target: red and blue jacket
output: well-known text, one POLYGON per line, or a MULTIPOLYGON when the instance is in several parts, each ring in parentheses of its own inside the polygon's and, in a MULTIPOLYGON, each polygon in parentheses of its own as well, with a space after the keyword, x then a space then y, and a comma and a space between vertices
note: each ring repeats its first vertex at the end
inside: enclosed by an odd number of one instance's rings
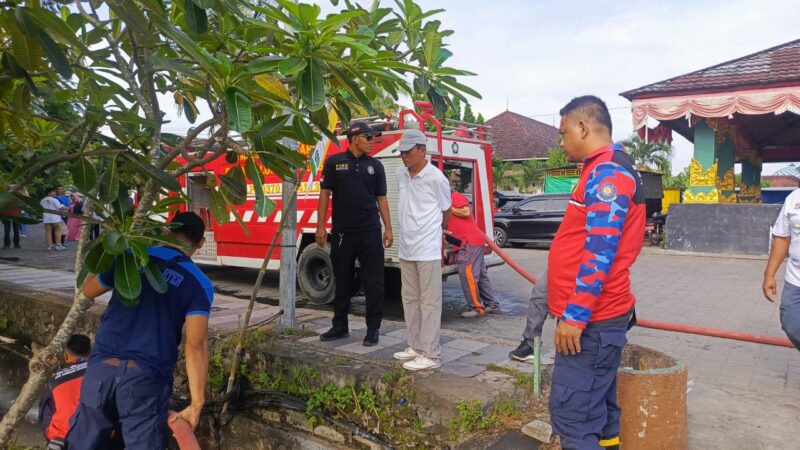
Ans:
POLYGON ((87 362, 79 358, 75 363, 57 372, 49 382, 49 389, 40 402, 39 411, 39 421, 45 432, 45 437, 49 440, 66 438, 70 425, 70 420, 79 402, 82 382, 87 366, 87 362))
POLYGON ((636 300, 630 290, 630 268, 635 261, 643 244, 646 215, 644 190, 639 173, 621 145, 605 146, 594 151, 585 160, 581 176, 573 192, 563 220, 552 243, 548 260, 548 306, 553 315, 569 324, 583 329, 590 323, 619 317, 632 309, 636 300))

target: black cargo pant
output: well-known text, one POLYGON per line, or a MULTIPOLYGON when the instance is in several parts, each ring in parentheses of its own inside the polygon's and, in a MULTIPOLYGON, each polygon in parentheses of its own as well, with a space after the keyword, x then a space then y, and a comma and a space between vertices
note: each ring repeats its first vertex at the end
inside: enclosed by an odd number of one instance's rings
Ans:
POLYGON ((364 288, 366 297, 366 322, 369 330, 380 328, 383 312, 384 290, 384 249, 382 243, 382 234, 380 229, 355 233, 333 233, 331 240, 331 257, 335 281, 334 315, 332 323, 334 327, 348 327, 348 315, 355 282, 355 262, 357 257, 360 264, 359 273, 359 279, 364 288))

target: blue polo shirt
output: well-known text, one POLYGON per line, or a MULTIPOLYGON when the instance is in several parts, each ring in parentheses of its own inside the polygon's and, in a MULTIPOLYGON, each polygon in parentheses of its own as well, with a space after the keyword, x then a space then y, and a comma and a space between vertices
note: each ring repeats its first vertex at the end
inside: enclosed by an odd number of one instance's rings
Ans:
MULTIPOLYGON (((154 246, 148 249, 151 261, 155 261, 162 272, 168 287, 167 292, 160 294, 151 287, 146 277, 142 275, 142 292, 137 307, 129 308, 121 303, 114 292, 102 319, 95 341, 95 345, 89 361, 90 365, 112 358, 135 361, 140 367, 153 373, 157 379, 171 383, 172 371, 178 356, 178 347, 181 341, 185 318, 194 315, 209 315, 213 297, 213 287, 208 278, 183 252, 171 247, 154 246)), ((114 288, 113 268, 97 277, 100 284, 107 288, 114 288)))

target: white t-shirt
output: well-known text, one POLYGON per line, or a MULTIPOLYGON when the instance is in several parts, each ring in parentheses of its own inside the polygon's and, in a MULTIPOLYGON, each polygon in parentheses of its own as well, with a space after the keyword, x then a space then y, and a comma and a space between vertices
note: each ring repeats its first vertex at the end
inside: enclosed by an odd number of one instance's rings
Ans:
MULTIPOLYGON (((42 199, 40 203, 43 208, 48 209, 55 210, 59 210, 64 207, 62 203, 55 197, 46 196, 46 197, 42 199)), ((43 215, 43 223, 61 223, 63 218, 59 215, 45 212, 43 215)))
POLYGON ((443 232, 442 228, 443 212, 448 211, 451 205, 451 200, 449 182, 439 169, 428 162, 420 172, 412 178, 406 167, 399 168, 396 174, 396 178, 399 189, 399 218, 400 226, 399 257, 404 260, 411 261, 433 261, 441 259, 442 242, 443 232))
POLYGON ((786 270, 785 281, 796 286, 800 286, 800 189, 797 189, 788 195, 777 219, 773 227, 772 233, 776 236, 783 237, 790 237, 789 257, 786 270))

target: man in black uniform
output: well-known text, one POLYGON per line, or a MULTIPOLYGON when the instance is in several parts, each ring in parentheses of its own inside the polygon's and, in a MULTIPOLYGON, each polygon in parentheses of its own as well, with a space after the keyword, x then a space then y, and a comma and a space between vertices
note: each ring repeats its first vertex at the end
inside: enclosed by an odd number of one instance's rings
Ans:
POLYGON ((380 323, 382 319, 384 295, 384 248, 392 246, 393 238, 388 204, 385 172, 382 164, 370 156, 373 137, 381 135, 363 122, 355 122, 346 131, 349 144, 348 151, 330 156, 324 164, 318 210, 317 244, 324 247, 329 236, 325 226, 330 195, 333 191, 333 201, 331 243, 331 256, 335 281, 334 315, 331 329, 319 336, 324 341, 349 337, 348 316, 355 277, 355 259, 360 261, 359 278, 365 289, 367 332, 363 342, 366 347, 378 344, 380 323), (382 239, 379 213, 385 228, 382 239))

